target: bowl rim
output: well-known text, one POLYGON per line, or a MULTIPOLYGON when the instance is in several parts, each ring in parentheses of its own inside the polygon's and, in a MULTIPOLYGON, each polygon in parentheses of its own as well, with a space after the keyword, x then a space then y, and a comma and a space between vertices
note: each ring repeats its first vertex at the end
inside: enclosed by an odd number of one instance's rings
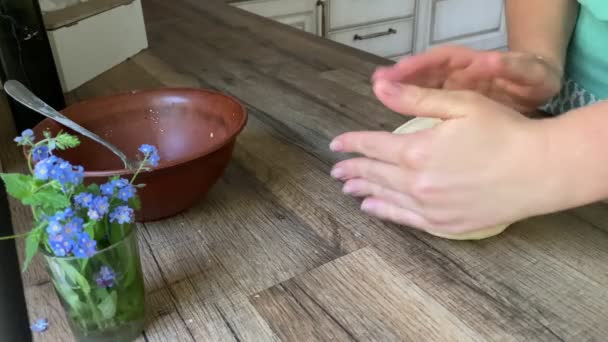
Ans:
MULTIPOLYGON (((110 99, 132 95, 160 92, 173 91, 179 92, 183 91, 218 95, 238 105, 243 114, 242 117, 235 130, 229 134, 225 141, 206 151, 186 157, 169 161, 160 161, 158 166, 151 169, 149 172, 153 172, 171 168, 180 165, 185 164, 212 154, 232 143, 245 127, 248 121, 248 112, 243 103, 233 96, 217 90, 204 88, 182 87, 160 87, 162 88, 137 89, 115 93, 110 95, 100 96, 94 97, 73 103, 60 111, 62 113, 73 107, 110 99)), ((123 168, 119 169, 98 171, 88 171, 85 169, 84 173, 85 177, 94 178, 103 178, 115 176, 123 176, 132 174, 136 171, 123 168)), ((63 126, 53 120, 46 118, 33 127, 34 130, 46 122, 51 122, 55 123, 61 127, 63 126)), ((23 153, 27 153, 25 147, 23 153)))

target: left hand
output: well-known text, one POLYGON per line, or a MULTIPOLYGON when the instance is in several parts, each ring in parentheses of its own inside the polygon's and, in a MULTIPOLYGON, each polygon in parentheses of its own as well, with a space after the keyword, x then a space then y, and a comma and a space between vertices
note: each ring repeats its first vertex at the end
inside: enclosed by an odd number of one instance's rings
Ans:
POLYGON ((530 119, 507 107, 470 91, 456 91, 428 89, 380 80, 373 86, 377 97, 390 109, 402 113, 441 118, 444 122, 431 129, 410 134, 398 135, 385 132, 350 132, 335 138, 331 145, 333 152, 362 153, 364 157, 347 160, 337 164, 332 171, 332 176, 345 182, 344 193, 363 198, 362 210, 372 215, 404 225, 445 234, 459 234, 517 220, 547 211, 555 188, 544 167, 546 143, 542 121, 530 119))

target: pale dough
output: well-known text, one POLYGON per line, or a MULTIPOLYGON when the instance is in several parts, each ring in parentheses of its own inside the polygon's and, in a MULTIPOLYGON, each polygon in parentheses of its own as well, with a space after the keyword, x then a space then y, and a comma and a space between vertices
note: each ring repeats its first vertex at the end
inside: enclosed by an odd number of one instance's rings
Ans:
MULTIPOLYGON (((432 232, 427 232, 436 236, 448 239, 457 240, 479 240, 491 237, 502 233, 510 224, 504 224, 493 227, 460 234, 447 234, 432 232)), ((434 118, 417 117, 408 121, 407 123, 396 129, 393 133, 398 134, 404 134, 411 133, 431 128, 440 123, 443 120, 434 118)))

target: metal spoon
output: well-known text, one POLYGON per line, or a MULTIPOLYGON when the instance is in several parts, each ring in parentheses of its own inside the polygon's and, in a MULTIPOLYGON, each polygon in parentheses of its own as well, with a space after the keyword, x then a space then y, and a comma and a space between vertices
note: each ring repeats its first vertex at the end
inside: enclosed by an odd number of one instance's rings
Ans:
POLYGON ((93 140, 106 147, 121 159, 127 169, 133 169, 135 164, 128 159, 125 154, 112 144, 103 139, 94 133, 86 129, 65 116, 51 107, 36 96, 22 84, 20 82, 13 80, 9 80, 4 85, 4 91, 15 100, 25 106, 61 124, 93 140))

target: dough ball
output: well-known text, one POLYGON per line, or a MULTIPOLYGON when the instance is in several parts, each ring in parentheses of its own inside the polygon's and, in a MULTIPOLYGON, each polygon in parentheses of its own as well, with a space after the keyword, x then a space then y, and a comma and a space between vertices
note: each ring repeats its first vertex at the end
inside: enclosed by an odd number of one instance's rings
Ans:
MULTIPOLYGON (((495 236, 503 232, 510 224, 505 224, 474 231, 468 232, 461 234, 446 234, 429 231, 428 233, 439 237, 454 240, 480 240, 495 236)), ((443 120, 434 118, 419 117, 410 120, 406 123, 394 131, 395 134, 404 134, 411 133, 431 128, 441 122, 443 120)))

